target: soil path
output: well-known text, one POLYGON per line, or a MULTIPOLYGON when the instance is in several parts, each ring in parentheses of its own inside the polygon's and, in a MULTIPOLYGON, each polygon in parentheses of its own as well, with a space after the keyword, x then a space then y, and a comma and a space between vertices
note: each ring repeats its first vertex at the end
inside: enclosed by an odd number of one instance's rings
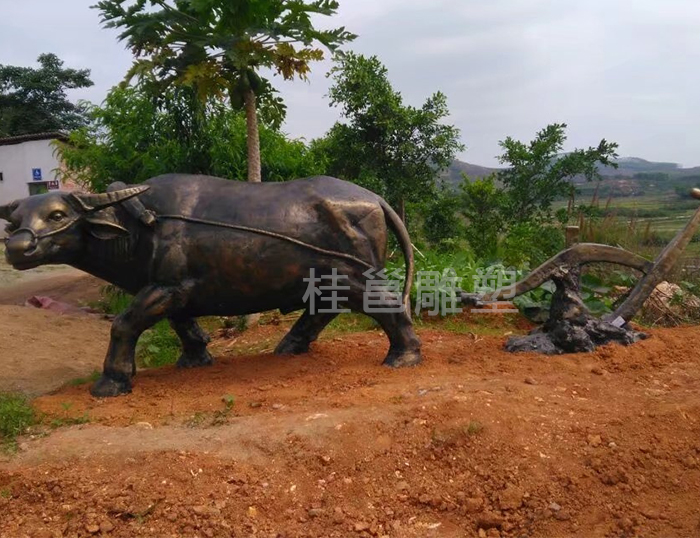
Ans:
POLYGON ((697 507, 700 488, 700 374, 695 343, 700 337, 700 327, 653 331, 650 339, 630 347, 609 346, 588 354, 551 357, 503 352, 504 337, 482 337, 431 329, 421 329, 426 359, 420 367, 395 371, 379 366, 388 344, 380 331, 327 336, 305 356, 235 355, 235 346, 280 337, 287 327, 261 326, 233 339, 216 341, 217 365, 183 372, 169 367, 138 372, 132 395, 97 401, 87 394, 87 386, 69 387, 37 399, 36 407, 56 422, 90 421, 22 440, 22 451, 0 466, 0 512, 5 519, 0 536, 343 536, 442 537, 473 536, 698 536, 700 529, 697 507))
POLYGON ((109 322, 92 317, 65 316, 31 307, 22 306, 31 296, 48 296, 55 300, 78 306, 82 306, 99 299, 102 281, 75 269, 62 267, 21 272, 12 270, 3 261, 0 265, 0 380, 0 391, 19 391, 34 396, 54 390, 74 379, 86 376, 100 368, 104 358, 109 331, 109 322))

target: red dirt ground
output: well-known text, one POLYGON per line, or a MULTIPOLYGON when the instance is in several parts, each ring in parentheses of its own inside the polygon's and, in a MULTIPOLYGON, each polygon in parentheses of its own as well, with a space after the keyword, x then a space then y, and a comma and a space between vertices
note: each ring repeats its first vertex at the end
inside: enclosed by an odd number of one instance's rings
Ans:
POLYGON ((66 388, 34 400, 37 408, 48 415, 45 422, 89 418, 89 423, 59 428, 20 439, 21 451, 0 464, 0 537, 123 536, 397 537, 526 536, 700 536, 700 366, 697 359, 700 327, 654 330, 650 339, 630 347, 608 346, 593 353, 553 357, 503 352, 504 336, 478 336, 431 328, 421 330, 426 362, 417 368, 394 371, 380 365, 388 343, 380 331, 328 335, 305 356, 236 355, 231 351, 252 342, 275 340, 285 332, 286 325, 258 327, 241 335, 231 348, 228 341, 215 341, 216 366, 183 372, 170 367, 138 372, 132 395, 99 401, 89 397, 87 385, 66 388))

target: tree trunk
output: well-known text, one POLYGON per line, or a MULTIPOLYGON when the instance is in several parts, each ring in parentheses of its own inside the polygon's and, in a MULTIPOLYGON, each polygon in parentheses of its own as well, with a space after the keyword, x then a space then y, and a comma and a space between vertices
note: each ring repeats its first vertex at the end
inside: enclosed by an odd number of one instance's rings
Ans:
POLYGON ((260 146, 256 105, 256 96, 252 89, 245 90, 244 101, 246 114, 247 132, 248 182, 261 182, 261 169, 260 146))

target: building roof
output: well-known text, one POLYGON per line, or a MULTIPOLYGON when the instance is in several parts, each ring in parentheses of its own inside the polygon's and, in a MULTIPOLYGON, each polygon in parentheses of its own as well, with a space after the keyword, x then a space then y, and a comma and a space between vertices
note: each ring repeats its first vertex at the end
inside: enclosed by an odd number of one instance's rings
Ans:
POLYGON ((16 144, 31 141, 60 139, 64 141, 68 139, 68 135, 66 133, 59 131, 54 131, 52 132, 47 132, 28 134, 0 138, 0 146, 16 144))

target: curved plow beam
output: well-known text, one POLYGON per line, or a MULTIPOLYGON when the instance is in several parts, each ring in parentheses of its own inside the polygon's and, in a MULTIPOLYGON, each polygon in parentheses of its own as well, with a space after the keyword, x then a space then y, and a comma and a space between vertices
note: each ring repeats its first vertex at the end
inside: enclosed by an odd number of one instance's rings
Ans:
MULTIPOLYGON (((641 308, 656 286, 665 279, 668 273, 677 262, 681 255, 700 226, 700 208, 698 208, 686 225, 662 251, 656 259, 651 270, 642 277, 625 301, 613 313, 602 317, 606 321, 611 321, 620 317, 627 323, 641 308)), ((695 198, 700 200, 700 189, 694 188, 690 193, 695 198)))
POLYGON ((594 243, 579 243, 559 253, 542 264, 522 280, 516 283, 514 293, 512 288, 501 289, 475 297, 475 294, 462 294, 463 301, 472 302, 475 298, 484 302, 491 302, 511 298, 535 289, 550 279, 556 273, 573 266, 580 266, 592 263, 611 263, 626 266, 637 270, 647 275, 652 269, 654 264, 640 256, 618 247, 594 243))

